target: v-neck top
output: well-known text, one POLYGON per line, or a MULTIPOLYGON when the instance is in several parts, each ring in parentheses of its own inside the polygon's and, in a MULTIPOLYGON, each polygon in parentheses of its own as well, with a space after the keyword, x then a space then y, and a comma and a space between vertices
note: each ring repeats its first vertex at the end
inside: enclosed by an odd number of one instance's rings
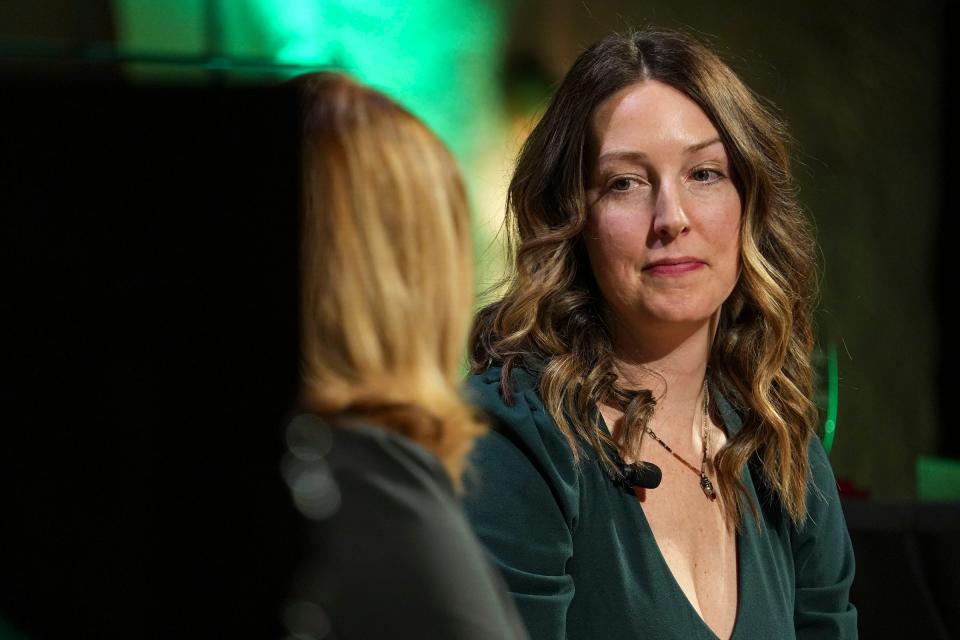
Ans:
MULTIPOLYGON (((683 593, 662 555, 641 506, 631 489, 613 483, 593 449, 584 444, 579 465, 538 394, 536 375, 517 367, 512 374, 513 404, 507 405, 501 397, 499 366, 467 379, 472 400, 489 415, 491 430, 476 443, 465 478, 464 508, 479 538, 502 573, 533 640, 658 639, 713 640, 717 638, 683 593)), ((777 500, 767 491, 755 463, 744 466, 743 480, 762 517, 759 526, 747 509, 737 536, 739 595, 732 640, 857 638, 856 610, 848 599, 854 572, 854 555, 838 498, 835 479, 819 439, 813 438, 809 447, 808 518, 802 526, 795 526, 777 500)), ((742 427, 741 418, 724 398, 714 393, 721 418, 731 437, 742 427)))

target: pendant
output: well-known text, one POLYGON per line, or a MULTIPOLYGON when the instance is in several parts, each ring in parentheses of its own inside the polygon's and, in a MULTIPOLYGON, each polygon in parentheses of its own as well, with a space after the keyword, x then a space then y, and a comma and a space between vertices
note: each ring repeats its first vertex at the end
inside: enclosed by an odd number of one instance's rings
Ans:
POLYGON ((700 486, 707 498, 713 500, 717 497, 712 483, 705 473, 701 473, 700 486))

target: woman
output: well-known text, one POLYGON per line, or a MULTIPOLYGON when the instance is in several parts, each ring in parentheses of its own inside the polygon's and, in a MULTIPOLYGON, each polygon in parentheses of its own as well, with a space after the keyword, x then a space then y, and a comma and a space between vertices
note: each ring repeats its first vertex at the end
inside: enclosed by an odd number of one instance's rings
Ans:
POLYGON ((450 154, 424 124, 384 95, 337 74, 317 73, 298 79, 303 99, 302 353, 302 405, 310 412, 293 420, 288 431, 290 450, 284 471, 299 510, 315 523, 311 556, 296 586, 298 597, 285 616, 292 635, 346 638, 374 637, 495 639, 524 637, 522 625, 496 573, 469 528, 454 493, 466 452, 481 429, 460 394, 460 363, 470 321, 473 282, 467 204, 462 179, 450 154))
POLYGON ((811 401, 811 315, 816 283, 813 234, 794 196, 784 127, 715 54, 686 35, 668 31, 609 36, 591 47, 576 61, 521 152, 509 192, 508 214, 515 248, 515 272, 502 299, 481 311, 472 338, 472 393, 497 426, 476 447, 465 504, 472 523, 509 585, 532 638, 844 638, 856 636, 856 614, 848 599, 854 561, 832 473, 814 432, 815 408, 811 401))

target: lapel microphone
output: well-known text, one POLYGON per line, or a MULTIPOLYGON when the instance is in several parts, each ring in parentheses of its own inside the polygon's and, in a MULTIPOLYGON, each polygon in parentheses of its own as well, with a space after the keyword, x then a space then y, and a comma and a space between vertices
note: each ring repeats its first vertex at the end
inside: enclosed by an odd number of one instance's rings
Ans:
POLYGON ((648 462, 642 462, 634 464, 627 464, 620 459, 616 461, 621 472, 624 482, 633 487, 638 487, 646 489, 655 489, 660 485, 662 478, 662 472, 660 468, 652 463, 648 462))

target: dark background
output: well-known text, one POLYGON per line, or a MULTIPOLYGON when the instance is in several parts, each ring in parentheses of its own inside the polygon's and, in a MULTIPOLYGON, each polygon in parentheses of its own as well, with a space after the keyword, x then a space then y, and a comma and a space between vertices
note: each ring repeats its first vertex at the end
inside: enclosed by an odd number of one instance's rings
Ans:
MULTIPOLYGON (((126 86, 122 59, 83 44, 115 40, 113 4, 104 0, 36 2, 0 2, 0 359, 0 400, 5 439, 0 449, 0 618, 29 637, 202 635, 278 636, 282 597, 299 553, 299 529, 279 474, 284 421, 296 386, 296 128, 292 96, 261 86, 228 90, 224 73, 200 71, 192 87, 126 86)), ((956 226, 947 194, 953 101, 945 78, 955 9, 945 2, 735 3, 529 0, 502 4, 505 30, 500 75, 506 110, 522 115, 537 109, 583 47, 613 29, 649 25, 687 29, 715 46, 753 89, 779 106, 796 140, 796 171, 802 202, 816 222, 822 251, 823 294, 818 316, 821 344, 837 345, 840 377, 839 418, 831 462, 848 489, 846 511, 859 562, 854 592, 863 637, 958 637, 958 504, 916 503, 916 461, 927 454, 960 460, 960 437, 950 421, 957 340, 950 320, 956 226)))
POLYGON ((101 83, 6 84, 7 99, 0 103, 0 135, 0 233, 2 393, 4 436, 0 451, 0 492, 4 496, 0 550, 0 617, 33 637, 179 637, 183 634, 248 637, 280 637, 280 608, 299 549, 298 528, 280 472, 285 415, 292 409, 297 381, 297 100, 289 91, 192 88, 132 88, 101 83))

